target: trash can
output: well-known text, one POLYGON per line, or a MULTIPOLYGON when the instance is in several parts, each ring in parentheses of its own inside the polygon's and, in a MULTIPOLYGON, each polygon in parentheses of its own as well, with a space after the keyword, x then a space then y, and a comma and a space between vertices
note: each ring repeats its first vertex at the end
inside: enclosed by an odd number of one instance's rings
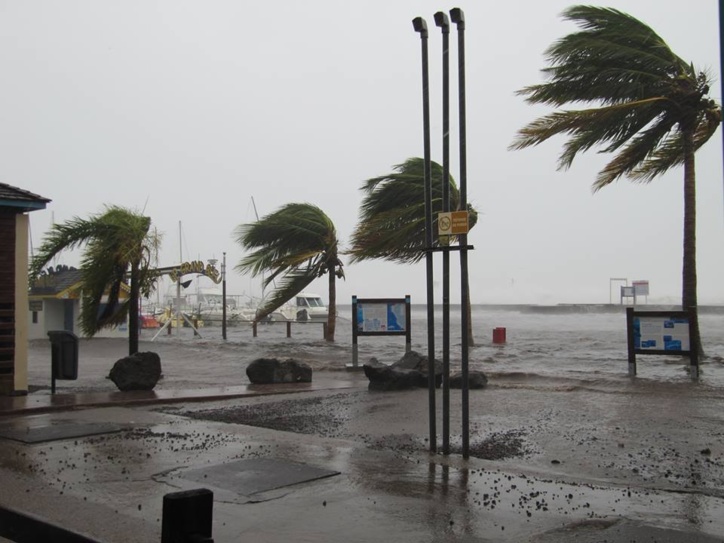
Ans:
POLYGON ((502 344, 506 343, 506 328, 502 327, 498 327, 493 329, 493 344, 502 344))
POLYGON ((51 343, 51 355, 52 373, 53 379, 66 380, 76 380, 78 375, 78 337, 72 332, 65 330, 59 331, 49 331, 48 333, 51 343))

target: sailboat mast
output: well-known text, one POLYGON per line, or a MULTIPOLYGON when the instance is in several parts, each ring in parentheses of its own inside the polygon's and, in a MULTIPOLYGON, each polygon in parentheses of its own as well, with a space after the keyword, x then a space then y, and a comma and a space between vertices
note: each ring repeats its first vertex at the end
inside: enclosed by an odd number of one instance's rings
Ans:
MULTIPOLYGON (((180 328, 181 318, 181 277, 180 273, 177 277, 176 294, 177 292, 176 303, 176 323, 180 328)), ((181 221, 179 221, 179 252, 180 256, 179 265, 179 270, 183 262, 182 251, 182 240, 181 221)), ((180 334, 180 330, 178 333, 180 334)))

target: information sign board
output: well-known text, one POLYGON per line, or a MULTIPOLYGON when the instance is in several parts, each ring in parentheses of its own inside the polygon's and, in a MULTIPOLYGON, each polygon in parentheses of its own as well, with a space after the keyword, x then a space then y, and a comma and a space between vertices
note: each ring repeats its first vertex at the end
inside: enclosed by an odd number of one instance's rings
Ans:
POLYGON ((637 311, 630 306, 627 310, 627 324, 629 373, 632 377, 636 375, 636 354, 657 355, 685 355, 689 357, 692 376, 698 376, 698 349, 692 345, 692 325, 695 317, 693 313, 685 311, 637 311))
POLYGON ((662 316, 658 317, 640 316, 635 316, 633 323, 634 345, 636 350, 645 351, 654 351, 658 350, 671 351, 689 351, 689 319, 685 317, 662 316))
POLYGON ((407 329, 406 306, 404 300, 400 301, 385 301, 381 302, 371 301, 358 301, 357 306, 357 326, 358 334, 368 332, 395 333, 404 333, 407 329))

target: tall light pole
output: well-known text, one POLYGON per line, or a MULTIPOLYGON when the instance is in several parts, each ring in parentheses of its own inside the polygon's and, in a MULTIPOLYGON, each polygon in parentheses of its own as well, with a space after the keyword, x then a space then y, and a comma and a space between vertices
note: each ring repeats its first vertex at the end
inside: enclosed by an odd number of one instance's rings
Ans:
MULTIPOLYGON (((460 249, 461 281, 461 328, 462 332, 461 349, 461 367, 462 387, 461 391, 462 405, 462 456, 467 459, 469 455, 469 341, 468 333, 469 323, 468 309, 470 304, 468 262, 468 238, 467 233, 459 237, 460 249)), ((465 27, 464 14, 460 8, 453 8, 450 12, 452 22, 457 25, 458 39, 459 134, 460 172, 459 180, 460 186, 460 209, 467 212, 467 180, 466 157, 466 100, 464 31, 465 27)))
MULTIPOLYGON (((442 253, 443 263, 443 339, 442 353, 443 359, 442 404, 442 452, 446 455, 450 453, 450 316, 450 252, 446 250, 442 253)), ((449 154, 449 18, 444 12, 438 12, 434 14, 435 25, 441 28, 442 36, 442 104, 443 108, 442 117, 443 168, 442 187, 442 212, 450 212, 449 154)))
POLYGON ((420 34, 421 42, 422 69, 423 105, 424 182, 426 247, 427 309, 428 339, 428 378, 429 400, 429 447, 431 452, 436 452, 437 448, 436 425, 435 389, 435 359, 434 336, 434 289, 433 282, 434 278, 433 257, 432 248, 433 244, 432 229, 432 200, 430 134, 429 89, 428 48, 428 36, 427 25, 423 17, 417 17, 412 21, 414 30, 420 34))

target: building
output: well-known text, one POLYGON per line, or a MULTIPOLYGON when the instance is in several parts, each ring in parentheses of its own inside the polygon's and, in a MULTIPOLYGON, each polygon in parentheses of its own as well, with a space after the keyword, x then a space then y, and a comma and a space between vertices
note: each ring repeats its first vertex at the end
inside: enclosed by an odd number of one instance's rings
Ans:
POLYGON ((28 338, 28 282, 29 212, 45 209, 50 200, 27 191, 0 182, 0 395, 27 394, 28 338))
MULTIPOLYGON (((79 320, 82 304, 82 271, 66 266, 56 266, 44 271, 31 286, 29 294, 29 306, 30 312, 28 330, 28 339, 48 339, 48 331, 64 330, 73 332, 79 336, 83 336, 79 326, 79 320)), ((102 330, 94 337, 128 337, 128 323, 102 330)), ((119 294, 119 300, 124 301, 128 299, 130 289, 124 285, 119 294)))

